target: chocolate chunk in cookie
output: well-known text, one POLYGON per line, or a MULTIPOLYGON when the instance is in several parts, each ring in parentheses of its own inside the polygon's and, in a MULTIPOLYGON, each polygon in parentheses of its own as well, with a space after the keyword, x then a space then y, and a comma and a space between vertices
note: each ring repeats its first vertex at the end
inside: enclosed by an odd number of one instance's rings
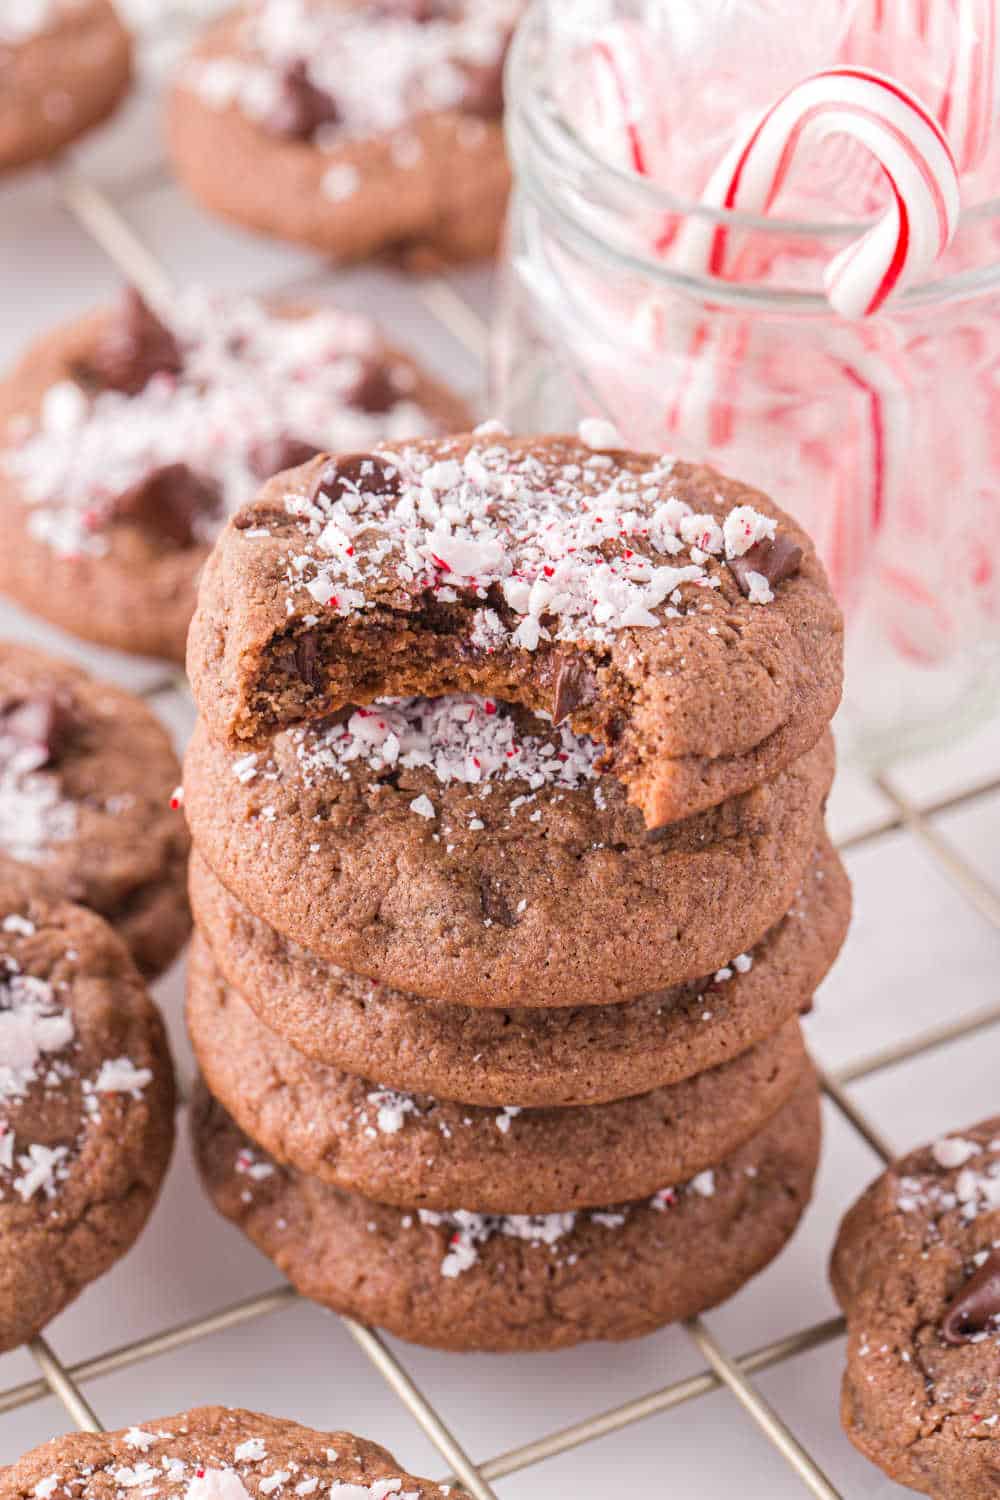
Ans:
POLYGON ((81 726, 71 693, 65 688, 40 686, 39 690, 27 696, 0 696, 0 761, 9 762, 16 758, 23 766, 25 751, 30 755, 33 770, 57 762, 81 726))
POLYGON ((382 439, 445 431, 468 421, 466 407, 385 342, 369 319, 330 306, 275 308, 244 296, 222 297, 191 290, 171 302, 168 330, 130 296, 122 307, 95 313, 38 341, 0 387, 0 590, 68 631, 122 650, 182 660, 197 585, 211 542, 224 521, 254 496, 262 479, 302 464, 321 450, 351 453, 382 439))
POLYGON ((728 565, 744 594, 748 596, 770 592, 774 587, 795 575, 802 565, 803 553, 800 546, 783 535, 755 543, 746 552, 728 559, 728 565))
POLYGON ((189 841, 182 816, 169 808, 170 797, 180 778, 180 768, 167 733, 146 704, 113 685, 95 680, 81 669, 18 644, 0 644, 0 876, 30 878, 35 888, 88 907, 103 915, 125 941, 142 972, 153 976, 172 962, 188 937, 190 922, 185 885, 189 841))
POLYGON ((288 726, 377 698, 474 692, 552 715, 601 744, 603 768, 621 782, 651 828, 683 818, 758 784, 814 746, 837 706, 841 685, 843 625, 823 570, 805 533, 765 497, 706 468, 606 448, 604 434, 584 423, 579 438, 515 439, 490 423, 471 435, 444 441, 378 445, 372 452, 322 460, 268 487, 223 537, 206 575, 189 643, 189 671, 198 704, 212 735, 234 747, 253 748, 288 726), (758 587, 745 594, 732 569, 757 546, 769 545, 773 586, 752 568, 758 587), (317 632, 316 684, 302 682, 289 647, 304 628, 317 632), (283 506, 287 520, 276 528, 270 520, 283 506))
POLYGON ((318 451, 316 445, 287 434, 281 434, 275 437, 263 439, 251 445, 248 454, 249 465, 256 477, 263 481, 285 470, 297 467, 315 457, 318 451))
POLYGON ((177 547, 191 547, 198 534, 198 523, 219 514, 222 503, 222 487, 217 481, 197 473, 187 464, 179 462, 157 467, 111 502, 110 512, 114 520, 133 524, 148 536, 177 547))
POLYGON ((941 1138, 893 1163, 854 1204, 841 1225, 831 1264, 832 1284, 847 1317, 849 1340, 840 1414, 848 1436, 863 1453, 899 1483, 942 1500, 993 1500, 1000 1477, 1000 1118, 992 1118, 941 1138))
POLYGON ((86 383, 136 396, 156 374, 175 376, 183 369, 183 352, 174 334, 149 306, 137 289, 129 285, 125 290, 113 315, 107 320, 97 345, 76 367, 86 383))
POLYGON ((273 134, 298 141, 308 141, 323 125, 335 125, 340 119, 340 112, 334 97, 311 81, 307 63, 302 59, 288 65, 279 80, 274 103, 265 120, 265 127, 273 134))

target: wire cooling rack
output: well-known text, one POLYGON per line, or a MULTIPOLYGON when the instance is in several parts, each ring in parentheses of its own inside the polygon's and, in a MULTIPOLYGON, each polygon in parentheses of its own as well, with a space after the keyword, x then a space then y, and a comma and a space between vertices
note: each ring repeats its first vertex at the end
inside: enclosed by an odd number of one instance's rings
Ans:
MULTIPOLYGON (((705 1363, 701 1371, 476 1463, 380 1334, 345 1317, 341 1324, 440 1453, 449 1471, 442 1482, 458 1482, 477 1500, 497 1500, 492 1483, 724 1388, 797 1474, 806 1492, 823 1500, 843 1500, 843 1492, 834 1486, 813 1456, 754 1384, 753 1376, 841 1338, 845 1321, 838 1316, 801 1328, 773 1342, 737 1354, 725 1348, 699 1317, 681 1325, 705 1363)), ((77 1429, 95 1432, 103 1429, 89 1390, 100 1379, 232 1329, 301 1300, 288 1284, 283 1285, 68 1365, 62 1361, 44 1336, 28 1345, 40 1375, 0 1391, 0 1415, 55 1395, 77 1429)), ((167 179, 159 162, 117 179, 111 190, 97 185, 69 164, 52 171, 58 194, 80 225, 120 271, 155 303, 170 298, 171 280, 159 260, 133 230, 121 209, 131 195, 167 179)), ((872 779, 887 811, 881 820, 840 844, 842 852, 870 845, 902 831, 918 842, 963 898, 1000 932, 1000 893, 934 824, 933 819, 1000 791, 1000 775, 949 797, 917 805, 884 776, 872 779)), ((955 1041, 1000 1025, 1000 1002, 885 1048, 820 1078, 827 1099, 867 1145, 886 1163, 895 1153, 848 1093, 847 1087, 955 1041)), ((425 278, 412 286, 440 327, 479 361, 485 356, 487 329, 478 313, 447 279, 425 278)), ((187 687, 181 675, 173 673, 145 687, 146 696, 187 687)), ((276 295, 296 289, 293 280, 271 288, 276 295)))

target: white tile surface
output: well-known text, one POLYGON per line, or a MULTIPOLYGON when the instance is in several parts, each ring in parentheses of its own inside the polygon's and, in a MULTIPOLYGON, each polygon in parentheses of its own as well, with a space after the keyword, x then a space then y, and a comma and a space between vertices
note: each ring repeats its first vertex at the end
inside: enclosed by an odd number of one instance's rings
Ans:
MULTIPOLYGON (((896 832, 857 846, 847 858, 856 889, 857 914, 845 957, 821 993, 808 1033, 818 1058, 829 1069, 1000 998, 1000 934, 976 913, 908 834, 896 832)), ((388 1444, 417 1472, 441 1473, 438 1454, 335 1318, 310 1305, 295 1302, 270 1315, 86 1386, 104 1422, 117 1426, 210 1400, 250 1405, 323 1426, 348 1426, 388 1444)), ((165 262, 174 278, 262 290, 291 284, 380 313, 391 334, 474 399, 481 371, 473 352, 438 322, 429 306, 441 294, 373 268, 328 275, 316 259, 210 221, 157 174, 157 87, 147 83, 122 119, 77 154, 78 170, 111 189, 132 226, 165 262)), ((631 1344, 527 1359, 458 1358, 392 1345, 474 1457, 486 1457, 698 1371, 702 1362, 682 1329, 631 1344)), ((275 1270, 209 1209, 194 1181, 183 1130, 167 1190, 137 1250, 51 1327, 51 1343, 65 1361, 79 1360, 277 1285, 275 1270)), ((623 1494, 705 1500, 734 1495, 790 1500, 806 1491, 729 1395, 717 1393, 502 1481, 498 1492, 518 1500, 600 1500, 623 1494)), ((49 175, 40 171, 0 188, 0 259, 5 297, 0 329, 0 360, 12 359, 27 337, 111 294, 119 275, 61 207, 49 175)), ((815 1201, 792 1247, 757 1281, 707 1320, 713 1332, 731 1352, 755 1348, 834 1313, 824 1270, 840 1214, 879 1165, 851 1127, 828 1105, 826 1148, 815 1201)), ((998 1108, 996 1031, 855 1085, 852 1095, 900 1149, 998 1108)), ((815 1454, 841 1494, 855 1500, 887 1500, 899 1492, 854 1454, 838 1429, 836 1408, 842 1349, 837 1343, 763 1373, 758 1386, 815 1454)), ((1000 775, 1000 732, 995 724, 969 745, 899 770, 894 785, 924 806, 1000 775)), ((137 689, 149 690, 171 677, 165 668, 89 648, 6 606, 0 610, 1 632, 51 647, 137 689)), ((936 823, 985 879, 1000 879, 1000 795, 943 814, 936 823)), ((831 802, 831 825, 838 838, 857 839, 893 819, 893 805, 861 776, 843 774, 831 802)), ((61 1406, 50 1398, 0 1416, 0 1464, 69 1425, 61 1406)), ((158 987, 184 1077, 191 1068, 181 1020, 183 973, 180 965, 158 987)), ((193 719, 188 695, 168 688, 151 698, 182 745, 193 719)), ((474 269, 452 278, 452 290, 480 312, 489 306, 490 275, 474 269)), ((37 1375, 27 1352, 0 1357, 0 1390, 37 1375)), ((131 0, 147 12, 194 13, 200 0, 166 6, 131 0)), ((150 58, 153 65, 175 47, 169 39, 150 58)))

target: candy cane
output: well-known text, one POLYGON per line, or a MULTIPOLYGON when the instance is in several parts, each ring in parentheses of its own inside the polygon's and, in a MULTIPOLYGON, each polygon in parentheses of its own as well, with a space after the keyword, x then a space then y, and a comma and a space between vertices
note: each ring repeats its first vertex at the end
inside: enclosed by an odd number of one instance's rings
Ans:
MULTIPOLYGON (((839 67, 818 73, 787 92, 729 152, 711 178, 702 200, 706 206, 733 212, 767 213, 778 198, 802 141, 843 131, 861 141, 877 158, 892 190, 892 204, 873 228, 829 261, 824 278, 827 295, 834 309, 849 319, 872 315, 905 279, 913 279, 928 270, 949 245, 959 222, 960 192, 955 160, 941 127, 921 102, 893 79, 863 68, 839 67)), ((723 275, 732 256, 732 230, 701 217, 691 217, 677 237, 670 255, 675 265, 695 274, 723 275)))
POLYGON ((648 125, 653 103, 644 78, 644 55, 640 39, 627 24, 604 26, 590 48, 589 65, 599 123, 610 133, 610 139, 636 173, 644 177, 650 174, 650 155, 643 128, 648 125))
POLYGON ((958 0, 955 48, 949 79, 939 116, 951 142, 961 173, 970 172, 980 165, 989 148, 1000 104, 1000 15, 997 0, 958 0))

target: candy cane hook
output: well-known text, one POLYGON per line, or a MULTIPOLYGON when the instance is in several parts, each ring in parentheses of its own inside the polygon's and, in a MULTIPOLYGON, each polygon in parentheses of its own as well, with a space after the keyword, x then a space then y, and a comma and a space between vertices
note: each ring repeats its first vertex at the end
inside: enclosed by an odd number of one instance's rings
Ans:
MULTIPOLYGON (((951 242, 959 222, 960 190, 955 159, 942 128, 918 98, 893 79, 865 68, 839 67, 819 72, 788 91, 766 112, 748 134, 731 149, 711 178, 701 201, 708 207, 754 214, 768 213, 778 196, 803 143, 841 132, 859 140, 878 161, 892 189, 892 203, 874 227, 828 262, 824 280, 830 304, 846 318, 860 318, 876 312, 901 283, 926 273, 951 242)), ((691 217, 677 237, 670 256, 673 264, 694 274, 723 276, 731 262, 733 233, 726 225, 691 217)))

